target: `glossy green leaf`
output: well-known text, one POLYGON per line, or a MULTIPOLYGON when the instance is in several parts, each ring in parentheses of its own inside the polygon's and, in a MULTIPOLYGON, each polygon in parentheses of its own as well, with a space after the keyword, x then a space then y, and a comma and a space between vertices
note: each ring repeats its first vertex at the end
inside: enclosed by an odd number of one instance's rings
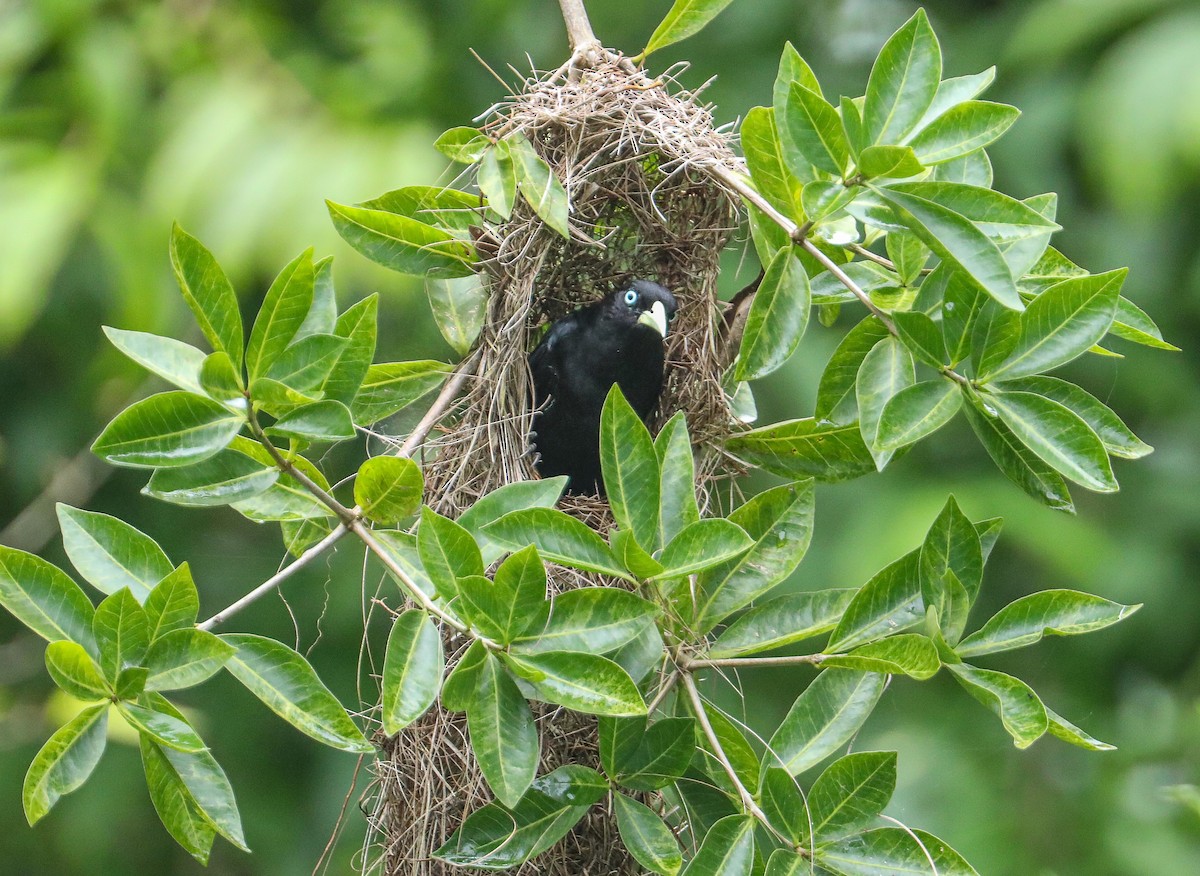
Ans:
POLYGON ((925 115, 918 124, 915 131, 920 133, 931 123, 959 104, 977 97, 987 89, 995 81, 996 69, 993 65, 980 73, 949 78, 939 83, 936 95, 925 115))
POLYGON ((1046 706, 1046 712, 1049 723, 1048 730, 1052 735, 1070 744, 1092 751, 1109 751, 1116 750, 1116 746, 1097 739, 1053 711, 1046 706))
POLYGON ((420 525, 417 532, 417 545, 421 561, 438 594, 447 600, 453 599, 458 592, 457 579, 472 575, 483 575, 485 570, 479 547, 470 533, 458 524, 438 514, 427 507, 422 507, 420 525))
POLYGON ((757 798, 769 824, 794 845, 799 845, 809 832, 809 815, 804 795, 797 780, 785 770, 777 767, 769 767, 764 770, 757 798))
POLYGON ((636 578, 640 580, 648 580, 664 571, 664 565, 642 548, 628 531, 615 528, 610 531, 610 545, 614 554, 623 566, 636 578))
POLYGON ((60 569, 37 556, 5 546, 0 545, 0 605, 31 630, 48 641, 68 640, 78 643, 94 654, 95 640, 92 631, 94 608, 80 587, 60 569))
POLYGON ((149 672, 145 666, 130 666, 121 670, 117 677, 114 687, 115 696, 119 699, 128 701, 136 699, 142 695, 145 690, 149 672))
POLYGON ((464 712, 470 707, 479 683, 480 669, 489 653, 485 645, 476 638, 459 659, 444 680, 440 693, 440 704, 449 711, 464 712))
POLYGON ((823 867, 840 876, 893 876, 898 873, 927 874, 942 876, 978 876, 977 872, 953 849, 936 837, 924 831, 898 827, 884 827, 841 839, 819 848, 816 861, 823 867))
POLYGON ((506 220, 511 216, 517 193, 517 171, 506 141, 501 140, 483 151, 477 171, 477 183, 480 190, 487 199, 489 208, 506 220))
POLYGON ((617 716, 632 716, 646 713, 646 706, 634 682, 622 668, 610 660, 596 654, 574 651, 544 651, 534 654, 514 654, 506 657, 506 661, 518 675, 530 683, 537 699, 563 706, 587 714, 617 716))
POLYGON ((189 465, 204 460, 226 447, 241 428, 243 418, 207 398, 183 391, 171 391, 151 396, 131 405, 113 419, 92 446, 92 451, 113 465, 140 467, 169 467, 189 465))
POLYGON ((99 664, 106 678, 115 682, 121 670, 128 666, 139 666, 144 660, 149 642, 149 623, 147 614, 128 588, 123 588, 104 599, 96 609, 92 624, 93 633, 99 656, 99 664))
POLYGON ((456 611, 478 634, 506 645, 510 637, 508 633, 508 622, 512 617, 513 595, 508 589, 497 585, 483 575, 468 575, 457 579, 458 600, 453 604, 456 611))
POLYGON ((622 787, 645 792, 661 789, 683 775, 694 757, 696 749, 696 721, 689 717, 672 717, 659 720, 649 726, 644 733, 632 734, 628 750, 614 758, 612 773, 614 778, 622 787))
POLYGON ((921 120, 932 103, 939 87, 942 63, 940 46, 923 9, 918 9, 917 13, 892 35, 881 49, 869 77, 863 109, 863 129, 866 144, 899 143, 921 120))
POLYGON ((345 241, 367 258, 399 273, 440 277, 466 276, 471 273, 474 255, 470 246, 449 232, 404 216, 388 212, 343 205, 327 201, 327 207, 335 228, 345 241))
POLYGON ((565 488, 567 480, 565 476, 516 482, 505 485, 480 498, 458 518, 457 522, 475 537, 483 553, 485 564, 490 564, 500 557, 504 551, 500 546, 492 542, 483 531, 483 527, 512 511, 534 508, 550 508, 554 506, 565 488))
POLYGON ((113 689, 102 675, 100 669, 84 647, 77 643, 64 640, 49 643, 45 653, 45 661, 48 672, 58 687, 77 699, 88 702, 108 699, 113 689))
POLYGON ((720 658, 744 656, 789 645, 831 631, 837 624, 844 611, 857 591, 853 589, 832 589, 781 596, 748 611, 722 632, 710 649, 709 657, 720 658))
POLYGON ((222 668, 236 651, 233 647, 211 633, 198 629, 176 629, 157 636, 147 651, 145 664, 149 672, 146 682, 146 689, 162 691, 191 687, 206 680, 222 668))
POLYGON ((161 821, 173 838, 202 865, 207 865, 216 831, 201 812, 188 790, 162 751, 154 742, 143 736, 139 739, 148 790, 155 809, 161 821))
POLYGON ((755 544, 742 528, 732 521, 721 518, 711 518, 697 521, 684 529, 665 547, 658 559, 665 569, 654 577, 662 579, 679 577, 711 568, 742 555, 755 544))
MULTIPOLYGON (((747 724, 732 717, 711 702, 704 702, 705 715, 724 754, 724 758, 733 769, 739 780, 751 794, 757 793, 762 767, 759 759, 747 736, 749 729, 747 724)), ((712 742, 697 720, 695 724, 695 744, 703 754, 700 764, 715 785, 727 794, 736 798, 740 793, 734 786, 723 763, 717 758, 712 742)))
MULTIPOLYGON (((814 180, 805 184, 802 191, 801 200, 803 211, 809 220, 817 224, 818 232, 831 224, 820 222, 828 217, 834 217, 844 208, 852 202, 859 190, 834 181, 814 180)), ((853 294, 838 279, 834 297, 840 300, 852 300, 853 294)), ((825 292, 823 300, 828 301, 830 296, 825 292)), ((844 216, 830 221, 844 221, 844 216)))
POLYGON ((313 303, 314 291, 313 251, 311 247, 291 261, 278 275, 267 292, 251 331, 245 354, 246 367, 251 380, 265 374, 270 365, 293 340, 304 322, 313 303))
POLYGON ((698 628, 707 631, 734 611, 747 605, 786 579, 797 567, 803 558, 811 541, 814 518, 814 490, 812 481, 802 481, 773 488, 757 495, 730 514, 729 520, 742 528, 752 541, 751 547, 739 557, 703 573, 697 582, 700 595, 697 601, 696 614, 698 628))
POLYGON ((505 593, 508 602, 507 613, 503 618, 504 636, 505 641, 510 641, 521 635, 532 626, 544 623, 549 607, 546 601, 547 575, 541 558, 535 547, 530 546, 510 555, 497 568, 494 575, 494 585, 505 593))
POLYGON ((477 339, 485 321, 488 292, 477 274, 467 277, 452 279, 426 279, 426 291, 434 319, 443 338, 459 355, 467 355, 477 339))
POLYGON ((334 287, 332 265, 334 260, 331 255, 314 261, 314 282, 313 303, 296 333, 297 339, 315 334, 334 333, 338 316, 337 311, 336 291, 334 287))
POLYGON ((621 794, 616 794, 613 799, 619 834, 625 847, 638 863, 652 872, 661 876, 675 876, 682 867, 682 855, 675 836, 659 816, 643 804, 621 794))
POLYGON ((394 623, 388 639, 384 662, 381 701, 383 731, 389 735, 393 735, 419 718, 431 707, 439 693, 445 668, 445 661, 440 633, 426 612, 410 610, 401 614, 394 623))
POLYGON ((87 511, 59 503, 56 509, 66 552, 80 574, 102 592, 111 594, 127 586, 139 601, 143 601, 155 584, 175 568, 153 539, 121 520, 107 515, 87 511))
POLYGON ((570 238, 569 216, 569 202, 567 192, 545 160, 538 155, 530 141, 521 134, 515 133, 506 137, 516 171, 518 188, 523 198, 543 221, 564 238, 570 238))
POLYGON ((820 379, 814 416, 820 420, 826 420, 839 424, 847 424, 855 422, 858 416, 855 388, 858 372, 866 356, 875 345, 890 334, 881 321, 872 316, 863 320, 848 332, 833 353, 820 379))
POLYGON ((442 384, 450 371, 450 366, 434 360, 375 364, 370 366, 351 407, 354 422, 360 425, 370 425, 388 417, 411 404, 442 384))
POLYGON ((900 634, 862 645, 844 655, 829 656, 821 665, 888 674, 902 674, 918 680, 926 680, 937 673, 941 665, 936 648, 928 637, 915 634, 900 634))
POLYGON ((492 871, 509 870, 549 849, 565 836, 583 816, 607 791, 607 784, 594 770, 580 765, 567 765, 537 778, 515 806, 508 809, 496 803, 490 803, 470 814, 460 827, 443 846, 434 852, 435 857, 454 865, 492 871))
POLYGON ((356 434, 349 409, 340 402, 332 400, 322 400, 289 411, 266 430, 268 435, 279 436, 309 442, 334 442, 353 438, 356 434))
MULTIPOLYGON (((263 377, 254 381, 249 388, 250 399, 255 407, 275 417, 282 416, 298 407, 316 402, 322 393, 312 390, 301 392, 277 380, 263 377)), ((304 342, 309 342, 313 338, 320 338, 322 343, 330 340, 337 344, 341 339, 324 335, 305 337, 304 342)), ((339 350, 332 349, 323 364, 331 367, 339 350)), ((302 352, 312 352, 311 347, 306 343, 302 352)), ((296 344, 288 352, 290 357, 296 353, 296 344)), ((317 383, 324 379, 324 375, 318 379, 317 383)))
POLYGON ((930 251, 912 232, 898 232, 887 234, 885 242, 888 258, 892 260, 902 285, 912 286, 920 276, 930 256, 930 251))
POLYGON ((661 471, 659 526, 659 544, 667 545, 682 530, 700 519, 695 492, 695 467, 692 447, 683 412, 679 411, 663 426, 654 442, 655 452, 658 457, 661 471))
POLYGON ((205 833, 191 817, 196 815, 241 850, 248 851, 233 791, 223 770, 208 751, 188 753, 162 746, 143 736, 141 743, 143 762, 155 807, 163 818, 165 807, 173 821, 162 818, 169 829, 174 822, 173 837, 183 821, 193 837, 203 837, 205 833))
POLYGON ((875 445, 884 451, 894 451, 924 438, 950 421, 961 407, 961 394, 951 381, 940 377, 903 388, 886 403, 881 414, 875 445))
POLYGON ((778 847, 771 855, 767 863, 765 876, 806 876, 813 870, 808 859, 795 852, 778 847))
POLYGON ((880 421, 885 406, 899 391, 915 383, 915 367, 912 356, 902 342, 889 336, 877 344, 867 353, 859 369, 856 387, 856 396, 859 414, 859 424, 863 441, 871 453, 879 470, 885 467, 894 454, 890 451, 876 449, 880 421))
POLYGON ((833 762, 817 779, 810 790, 807 798, 811 822, 811 835, 818 843, 849 835, 870 824, 883 810, 891 799, 896 783, 897 753, 893 751, 868 751, 849 754, 833 762))
POLYGON ((205 354, 193 346, 174 339, 142 332, 121 330, 104 326, 103 331, 112 344, 127 357, 153 373, 182 389, 197 394, 202 394, 199 378, 201 367, 205 359, 205 354))
POLYGON ((1133 614, 1141 605, 1124 605, 1093 595, 1071 590, 1049 590, 1021 597, 1000 610, 976 632, 966 637, 954 650, 965 658, 1023 647, 1036 643, 1045 635, 1075 635, 1103 629, 1133 614))
POLYGON ((759 379, 777 370, 791 357, 798 347, 809 320, 811 297, 807 274, 790 246, 778 252, 767 267, 747 315, 733 379, 740 381, 759 379))
POLYGON ((1103 338, 1113 323, 1118 296, 1128 270, 1121 270, 1065 280, 1038 296, 1020 320, 1020 329, 1015 348, 1002 364, 981 376, 982 380, 1010 379, 1053 369, 1079 356, 1103 338))
POLYGON ((755 820, 751 817, 738 815, 723 818, 709 829, 695 855, 683 871, 683 876, 750 876, 755 862, 754 847, 755 820))
POLYGON ((144 603, 148 623, 147 627, 150 643, 172 631, 189 628, 195 625, 199 609, 199 597, 188 563, 184 562, 154 586, 144 603))
POLYGON ((1028 448, 1062 475, 1086 488, 1099 492, 1115 492, 1118 488, 1105 447, 1098 436, 1084 420, 1060 403, 1029 392, 1007 392, 987 396, 984 403, 994 408, 1001 419, 1028 448))
POLYGON ((950 642, 957 641, 965 626, 966 616, 978 593, 982 579, 984 560, 981 542, 977 529, 959 508, 954 497, 950 497, 927 533, 920 552, 920 584, 924 606, 936 608, 942 630, 950 642))
POLYGON ((170 714, 126 702, 118 704, 117 708, 123 718, 140 733, 148 737, 162 747, 186 753, 194 753, 208 750, 203 741, 185 721, 170 714))
POLYGON ((997 671, 983 669, 963 663, 950 663, 947 667, 966 690, 976 699, 1000 716, 1003 726, 1013 739, 1015 746, 1020 749, 1027 748, 1048 730, 1048 720, 1044 706, 1034 691, 1018 679, 997 671))
POLYGON ((243 331, 237 297, 226 275, 211 253, 195 238, 185 232, 177 224, 173 226, 170 245, 170 261, 184 298, 192 311, 203 333, 215 351, 222 351, 228 354, 236 367, 240 369, 243 359, 243 331))
POLYGON ((1152 319, 1141 309, 1124 297, 1119 297, 1115 318, 1110 330, 1111 334, 1129 341, 1149 347, 1171 351, 1179 351, 1180 348, 1163 340, 1161 332, 1152 319))
POLYGON ((355 480, 354 492, 357 505, 361 507, 365 516, 376 523, 387 525, 406 519, 416 513, 420 507, 424 483, 420 469, 411 459, 393 456, 378 456, 367 460, 360 467, 355 480))
MULTIPOLYGON (((942 273, 945 279, 945 286, 942 308, 942 331, 949 362, 952 367, 967 359, 972 354, 972 342, 976 326, 985 308, 992 300, 985 292, 974 285, 960 272, 943 265, 934 273, 942 273)), ((932 276, 926 283, 932 282, 932 276)))
POLYGON ((514 643, 514 651, 525 654, 552 651, 575 651, 596 654, 606 654, 637 638, 653 625, 658 609, 654 604, 633 593, 610 587, 584 587, 562 593, 554 597, 550 616, 542 629, 531 628, 514 643))
POLYGON ((471 164, 478 161, 489 144, 489 139, 476 128, 460 126, 449 129, 439 136, 434 144, 435 148, 453 161, 466 164, 471 164))
POLYGON ((279 642, 264 637, 248 634, 227 634, 221 637, 238 651, 229 659, 226 668, 249 690, 273 711, 308 736, 334 748, 355 753, 373 753, 375 749, 365 738, 341 705, 316 674, 312 667, 303 656, 279 642))
POLYGON ((654 31, 642 53, 643 57, 669 45, 676 43, 693 35, 702 29, 725 8, 730 4, 733 0, 675 0, 670 10, 654 31))
POLYGON ((539 755, 538 733, 528 705, 515 684, 496 656, 488 653, 478 671, 478 687, 468 709, 468 722, 471 746, 480 769, 489 786, 500 802, 510 807, 514 807, 529 788, 535 776, 539 755))
POLYGON ((225 449, 203 461, 190 466, 156 469, 143 491, 147 495, 177 505, 196 507, 218 506, 249 499, 267 490, 279 480, 280 474, 277 468, 265 466, 254 459, 232 449, 225 449))
POLYGON ((328 373, 315 387, 324 393, 324 398, 342 403, 349 407, 355 402, 374 358, 378 331, 378 295, 370 295, 349 308, 336 319, 333 334, 345 341, 328 373))
POLYGON ((1012 106, 984 101, 971 100, 957 104, 932 122, 909 142, 918 158, 924 165, 934 165, 957 158, 987 146, 1004 134, 1020 115, 1020 111, 1012 106))
POLYGON ((842 746, 856 734, 873 709, 884 689, 886 676, 871 673, 834 669, 821 672, 799 696, 770 740, 768 749, 778 761, 772 762, 787 769, 791 775, 798 775, 815 765, 842 746))
POLYGON ((866 179, 900 179, 912 177, 921 174, 924 170, 924 166, 910 146, 879 145, 863 149, 858 159, 857 165, 859 173, 866 179))
POLYGON ((597 533, 581 521, 553 508, 531 508, 511 512, 482 527, 484 534, 494 542, 512 551, 533 544, 547 560, 576 568, 630 580, 630 576, 621 566, 609 547, 597 533))
POLYGON ((632 533, 642 547, 652 551, 658 548, 661 474, 659 462, 650 434, 622 393, 618 384, 614 384, 609 391, 601 414, 600 427, 600 462, 609 503, 618 525, 632 533))
POLYGON ((973 404, 964 404, 963 409, 973 429, 983 445, 1002 473, 1031 497, 1052 508, 1070 513, 1074 513, 1074 506, 1065 482, 1061 476, 1025 446, 1001 420, 978 411, 973 404))
POLYGON ((755 187, 763 196, 786 215, 794 219, 801 214, 801 181, 790 167, 780 137, 775 109, 755 107, 747 112, 740 129, 742 150, 755 187))
POLYGON ((946 363, 946 352, 941 330, 928 315, 919 311, 897 311, 892 314, 893 321, 897 328, 899 338, 916 358, 934 368, 943 368, 946 363))
POLYGON ((1053 400, 1066 407, 1086 422, 1101 440, 1110 455, 1131 459, 1142 458, 1154 449, 1137 438, 1112 410, 1077 385, 1055 377, 1036 375, 1003 382, 995 387, 1002 392, 1030 392, 1053 400))
POLYGON ((837 425, 809 418, 782 422, 731 436, 724 445, 732 453, 747 462, 782 476, 797 479, 810 477, 822 482, 834 482, 856 478, 876 470, 875 463, 863 440, 858 423, 854 421, 844 425, 837 425))
POLYGON ((887 566, 875 575, 861 588, 848 607, 829 641, 826 652, 842 652, 908 628, 924 619, 919 572, 919 551, 915 550, 887 566))
MULTIPOLYGON (((838 175, 845 173, 850 157, 849 146, 837 111, 820 95, 797 82, 792 82, 787 96, 784 116, 778 120, 783 138, 795 148, 804 161, 827 173, 838 175)), ((795 175, 804 177, 804 170, 793 163, 790 168, 795 175)))
POLYGON ((70 721, 58 729, 36 754, 25 776, 22 794, 22 803, 28 823, 32 826, 48 813, 61 797, 79 788, 88 778, 102 755, 105 747, 108 703, 102 703, 84 709, 70 721))
POLYGON ((415 185, 393 190, 358 206, 395 213, 447 230, 458 232, 464 239, 469 238, 469 228, 473 225, 482 225, 482 220, 480 216, 481 200, 477 194, 440 186, 415 185))
POLYGON ((990 187, 993 183, 993 168, 986 151, 981 149, 933 166, 932 171, 932 179, 939 181, 953 182, 982 187, 990 187))
POLYGON ((300 393, 318 393, 333 373, 349 345, 349 339, 336 335, 315 334, 298 340, 289 346, 272 364, 267 373, 267 377, 255 381, 251 386, 251 395, 254 401, 261 405, 261 385, 268 380, 272 380, 300 393))

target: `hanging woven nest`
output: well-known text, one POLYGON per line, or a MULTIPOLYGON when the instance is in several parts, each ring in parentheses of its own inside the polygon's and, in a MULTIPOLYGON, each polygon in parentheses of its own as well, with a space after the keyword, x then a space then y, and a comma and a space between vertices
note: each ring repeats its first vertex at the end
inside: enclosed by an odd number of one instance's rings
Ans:
MULTIPOLYGON (((715 130, 710 110, 668 77, 653 78, 616 55, 606 54, 583 69, 573 66, 525 82, 521 91, 488 111, 483 129, 495 139, 521 132, 564 184, 570 200, 570 240, 548 228, 524 202, 518 203, 508 223, 488 228, 476 241, 489 303, 470 388, 427 446, 423 463, 429 501, 436 511, 455 518, 481 496, 505 484, 537 477, 529 440, 532 395, 527 356, 542 327, 632 278, 648 278, 671 289, 679 302, 678 316, 667 339, 664 388, 652 431, 677 411, 683 411, 697 452, 697 486, 702 508, 716 480, 729 474, 715 448, 733 424, 721 377, 728 364, 716 287, 720 256, 736 226, 737 200, 704 170, 718 165, 736 172, 741 164, 730 149, 730 135, 715 130)), ((465 717, 437 707, 385 745, 371 825, 386 875, 429 876, 460 871, 432 859, 432 853, 457 829, 465 816, 492 798, 470 752, 465 717)), ((621 874, 641 872, 617 838, 615 823, 601 802, 558 846, 518 870, 523 874, 621 874)), ((543 754, 539 773, 573 762, 598 767, 595 719, 562 709, 534 704, 543 754)), ((597 497, 567 496, 558 505, 603 532, 612 524, 606 503, 597 497)), ((624 586, 613 580, 553 567, 549 571, 551 593, 586 584, 624 586)), ((452 662, 467 643, 453 636, 445 643, 452 662)))

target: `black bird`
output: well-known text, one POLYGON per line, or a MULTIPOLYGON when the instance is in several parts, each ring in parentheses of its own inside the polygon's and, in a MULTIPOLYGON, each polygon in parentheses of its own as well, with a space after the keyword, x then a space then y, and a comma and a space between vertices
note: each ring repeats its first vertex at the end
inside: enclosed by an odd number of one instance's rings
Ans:
POLYGON ((599 449, 599 424, 603 404, 612 385, 616 382, 637 414, 644 420, 654 409, 663 385, 664 339, 678 307, 672 292, 653 282, 639 278, 615 290, 602 299, 555 321, 529 358, 536 406, 531 437, 540 457, 537 467, 542 477, 569 475, 568 492, 603 494, 599 449))

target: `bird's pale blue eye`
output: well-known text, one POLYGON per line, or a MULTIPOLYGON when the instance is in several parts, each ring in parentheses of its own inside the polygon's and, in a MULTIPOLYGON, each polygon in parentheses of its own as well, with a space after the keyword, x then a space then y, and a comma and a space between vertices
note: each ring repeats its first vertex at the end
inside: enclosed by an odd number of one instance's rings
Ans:
POLYGON ((632 289, 625 292, 624 297, 624 301, 627 305, 632 306, 636 304, 638 300, 638 293, 632 289))

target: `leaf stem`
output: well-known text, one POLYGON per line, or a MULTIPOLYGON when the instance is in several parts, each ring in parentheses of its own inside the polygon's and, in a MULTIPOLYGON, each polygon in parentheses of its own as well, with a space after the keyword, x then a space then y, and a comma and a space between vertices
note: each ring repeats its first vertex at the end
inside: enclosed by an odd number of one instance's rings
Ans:
POLYGON ((717 658, 701 658, 687 660, 686 669, 719 668, 798 665, 805 664, 817 666, 833 655, 823 654, 765 657, 717 658))

